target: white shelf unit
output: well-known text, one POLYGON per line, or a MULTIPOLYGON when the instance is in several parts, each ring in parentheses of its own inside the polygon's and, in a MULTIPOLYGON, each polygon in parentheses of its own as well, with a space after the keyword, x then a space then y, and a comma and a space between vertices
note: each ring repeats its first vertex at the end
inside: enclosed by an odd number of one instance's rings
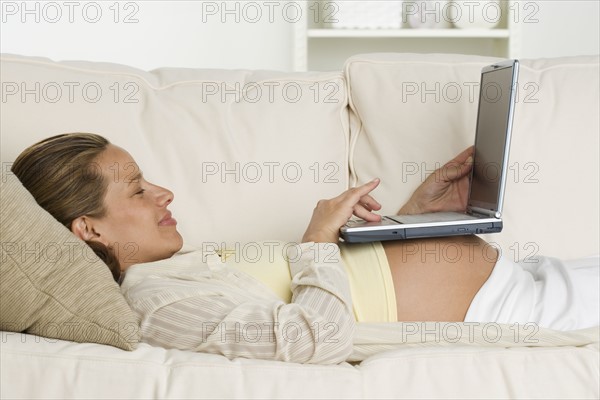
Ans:
POLYGON ((309 0, 300 2, 303 8, 302 19, 295 25, 295 52, 294 69, 298 71, 315 70, 340 70, 345 60, 353 54, 375 52, 449 53, 472 54, 511 58, 519 58, 519 24, 513 22, 506 11, 514 7, 513 1, 501 0, 503 11, 503 17, 497 27, 492 29, 460 29, 456 28, 438 29, 413 29, 409 28, 393 29, 340 29, 325 27, 323 23, 314 21, 310 16, 314 15, 314 8, 322 5, 328 0, 309 0))
POLYGON ((510 34, 509 29, 474 29, 470 30, 458 29, 382 29, 378 30, 372 29, 308 29, 307 34, 308 38, 509 38, 510 34))

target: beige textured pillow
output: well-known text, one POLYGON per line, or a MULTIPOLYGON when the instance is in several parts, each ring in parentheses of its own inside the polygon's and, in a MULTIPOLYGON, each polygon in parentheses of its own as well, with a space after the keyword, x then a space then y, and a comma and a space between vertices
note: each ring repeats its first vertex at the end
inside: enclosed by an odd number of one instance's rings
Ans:
POLYGON ((0 328, 5 331, 25 332, 45 337, 82 342, 90 342, 111 345, 127 350, 135 349, 140 339, 139 321, 124 299, 108 268, 85 243, 77 238, 37 204, 35 200, 14 174, 3 174, 0 184, 1 229, 0 234, 1 247, 0 286, 0 328))

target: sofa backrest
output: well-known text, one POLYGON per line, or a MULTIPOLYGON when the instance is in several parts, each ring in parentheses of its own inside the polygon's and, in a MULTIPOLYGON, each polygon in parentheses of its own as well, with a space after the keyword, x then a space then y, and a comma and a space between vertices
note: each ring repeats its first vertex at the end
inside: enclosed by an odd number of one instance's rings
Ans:
POLYGON ((46 137, 65 132, 91 132, 100 134, 129 151, 149 181, 170 189, 176 194, 171 209, 187 245, 195 247, 270 239, 299 241, 308 223, 314 206, 319 199, 335 196, 347 188, 348 116, 346 84, 341 72, 288 73, 269 71, 216 70, 164 68, 147 72, 121 65, 86 62, 54 62, 47 59, 3 54, 1 66, 2 95, 1 152, 4 174, 20 152, 28 146, 46 137))
MULTIPOLYGON (((581 57, 521 61, 504 210, 504 231, 498 234, 485 235, 484 239, 497 243, 504 254, 515 260, 532 260, 539 254, 568 258, 599 254, 600 187, 599 166, 599 57, 581 57)), ((481 68, 498 60, 494 58, 462 55, 388 53, 357 55, 346 61, 345 72, 348 81, 352 122, 350 158, 351 185, 361 184, 377 176, 383 180, 373 194, 382 204, 384 213, 396 212, 428 174, 473 143, 474 138, 481 68)))
MULTIPOLYGON (((171 208, 187 244, 195 247, 271 239, 299 241, 318 199, 333 197, 348 187, 378 176, 383 181, 373 194, 383 205, 383 213, 394 213, 429 173, 473 142, 480 69, 497 58, 459 55, 387 53, 351 56, 342 72, 285 73, 281 72, 163 68, 148 72, 120 65, 84 62, 54 62, 47 59, 9 55, 2 55, 1 152, 4 173, 22 149, 43 138, 63 132, 84 131, 100 133, 130 152, 150 181, 172 189, 176 196, 171 208)), ((575 57, 558 59, 522 60, 520 73, 504 214, 505 228, 501 234, 485 235, 485 239, 496 243, 512 259, 530 259, 541 253, 567 258, 599 253, 599 239, 599 64, 598 57, 575 57)))

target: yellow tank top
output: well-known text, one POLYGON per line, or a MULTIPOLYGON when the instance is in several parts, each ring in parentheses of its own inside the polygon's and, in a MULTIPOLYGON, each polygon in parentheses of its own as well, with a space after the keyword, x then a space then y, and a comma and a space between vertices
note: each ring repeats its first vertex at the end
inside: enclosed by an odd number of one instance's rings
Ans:
MULTIPOLYGON (((358 244, 339 244, 344 267, 348 275, 352 298, 355 319, 360 322, 397 322, 396 301, 392 277, 385 252, 380 242, 358 244)), ((290 303, 292 298, 291 285, 292 278, 289 269, 289 265, 285 256, 288 243, 280 241, 266 241, 262 242, 254 242, 222 250, 218 253, 222 261, 229 267, 246 273, 263 283, 285 302, 290 303)))
POLYGON ((226 263, 228 267, 238 270, 250 275, 264 284, 286 303, 290 303, 292 298, 291 285, 291 276, 288 263, 285 257, 286 243, 278 241, 266 241, 264 242, 254 242, 225 249, 218 252, 222 262, 226 263))

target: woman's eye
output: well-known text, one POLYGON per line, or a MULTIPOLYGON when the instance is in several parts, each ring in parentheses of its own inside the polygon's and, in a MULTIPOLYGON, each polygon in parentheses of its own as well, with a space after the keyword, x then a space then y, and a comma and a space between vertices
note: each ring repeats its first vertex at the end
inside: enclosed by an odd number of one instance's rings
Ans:
POLYGON ((137 193, 136 191, 136 195, 139 195, 144 193, 145 191, 145 189, 143 189, 139 190, 137 193))

